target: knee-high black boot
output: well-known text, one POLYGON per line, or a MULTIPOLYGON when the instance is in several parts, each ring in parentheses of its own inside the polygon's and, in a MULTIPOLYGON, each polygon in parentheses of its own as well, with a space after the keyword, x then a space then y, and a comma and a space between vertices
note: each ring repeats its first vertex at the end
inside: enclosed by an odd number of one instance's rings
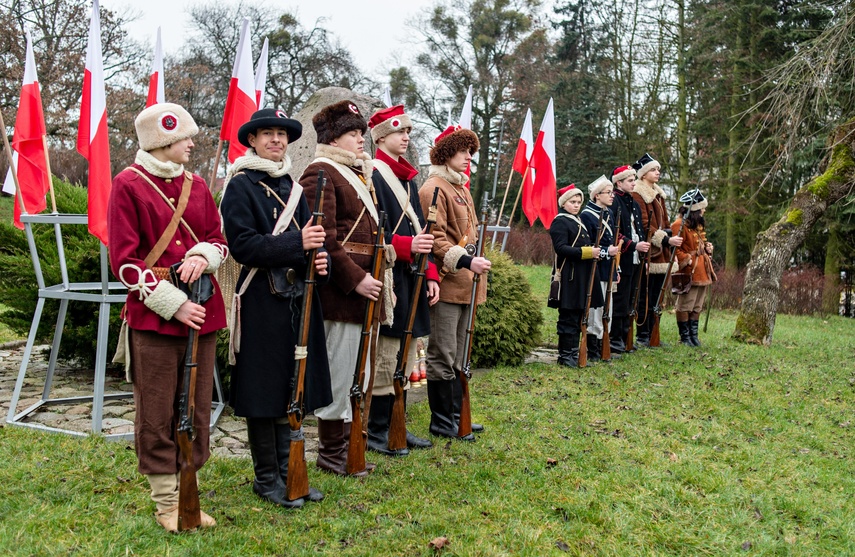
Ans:
POLYGON ((559 337, 559 352, 558 363, 563 366, 570 367, 578 367, 579 343, 579 334, 561 334, 559 337))
POLYGON ((613 357, 624 353, 626 348, 625 341, 628 329, 623 327, 628 326, 628 320, 626 316, 612 317, 610 336, 610 347, 613 357))
POLYGON ((587 336, 587 357, 589 362, 596 362, 601 360, 601 341, 595 335, 589 334, 587 336))
MULTIPOLYGON (((457 374, 457 379, 454 383, 453 414, 456 426, 459 426, 460 417, 463 401, 463 390, 459 372, 457 374)), ((480 424, 472 422, 471 425, 471 429, 473 433, 480 433, 484 431, 484 426, 480 424)))
POLYGON ((368 437, 366 444, 367 449, 376 452, 389 456, 405 456, 409 454, 409 450, 405 448, 398 450, 390 450, 388 447, 388 437, 395 395, 374 395, 371 400, 367 430, 368 437))
POLYGON ((688 323, 689 331, 689 338, 692 344, 697 347, 701 346, 698 335, 699 319, 689 319, 688 323))
POLYGON ((463 438, 458 438, 458 424, 454 418, 454 383, 458 380, 432 380, 428 379, 428 398, 431 411, 431 421, 429 430, 431 434, 442 437, 473 441, 475 436, 471 434, 463 438))
POLYGON ((285 490, 285 484, 280 475, 274 418, 247 418, 247 434, 252 458, 255 477, 253 484, 253 492, 264 499, 287 508, 297 508, 302 507, 304 502, 302 498, 292 501, 287 500, 285 490))
MULTIPOLYGON (((433 446, 433 444, 429 439, 421 438, 413 434, 407 429, 406 439, 408 448, 413 449, 418 449, 429 448, 433 446)), ((403 394, 405 410, 406 411, 407 400, 407 396, 408 390, 404 390, 403 394)))
MULTIPOLYGON (((287 498, 287 483, 289 462, 291 446, 291 429, 286 419, 276 419, 274 422, 276 441, 276 449, 279 468, 279 474, 286 487, 286 500, 287 498)), ((323 500, 324 496, 319 490, 310 486, 309 493, 304 500, 316 502, 323 500)))

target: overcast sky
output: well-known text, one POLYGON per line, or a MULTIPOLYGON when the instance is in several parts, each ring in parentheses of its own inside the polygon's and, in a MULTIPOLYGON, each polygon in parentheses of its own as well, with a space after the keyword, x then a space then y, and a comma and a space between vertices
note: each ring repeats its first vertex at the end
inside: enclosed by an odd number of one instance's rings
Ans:
MULTIPOLYGON (((324 18, 323 27, 334 34, 351 53, 362 71, 371 78, 385 84, 389 69, 396 65, 396 55, 386 51, 376 38, 381 34, 388 34, 400 41, 405 41, 412 32, 406 28, 406 22, 426 7, 432 4, 434 0, 371 0, 367 2, 355 2, 351 0, 275 0, 264 3, 281 10, 294 12, 304 27, 313 28, 318 18, 324 18)), ((165 54, 172 54, 182 45, 189 22, 187 7, 206 2, 198 0, 101 0, 102 7, 118 12, 143 13, 127 29, 133 38, 153 46, 157 27, 161 25, 165 54)), ((405 63, 409 58, 403 53, 407 46, 405 42, 398 53, 399 63, 405 63)), ((224 3, 238 4, 240 0, 217 0, 224 3)), ((258 56, 258 52, 253 52, 253 58, 258 56)))

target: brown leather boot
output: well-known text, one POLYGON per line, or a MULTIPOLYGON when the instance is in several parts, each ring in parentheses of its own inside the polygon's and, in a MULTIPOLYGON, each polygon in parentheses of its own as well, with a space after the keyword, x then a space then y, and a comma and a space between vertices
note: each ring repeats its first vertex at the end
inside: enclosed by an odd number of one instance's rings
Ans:
POLYGON ((347 441, 343 431, 343 420, 325 420, 318 418, 318 455, 316 463, 318 468, 325 471, 342 476, 346 476, 347 441))

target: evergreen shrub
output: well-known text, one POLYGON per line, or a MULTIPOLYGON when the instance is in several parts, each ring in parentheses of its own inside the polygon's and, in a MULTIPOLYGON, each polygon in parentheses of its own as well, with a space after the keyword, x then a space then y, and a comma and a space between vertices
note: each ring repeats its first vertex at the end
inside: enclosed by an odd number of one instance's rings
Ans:
MULTIPOLYGON (((28 334, 38 301, 37 284, 25 233, 12 225, 10 221, 4 220, 0 225, 0 296, 0 302, 9 308, 0 315, 0 320, 17 334, 24 336, 28 334)), ((69 301, 59 353, 60 358, 85 367, 94 367, 97 339, 98 305, 91 302, 69 301)), ((62 225, 62 236, 70 282, 100 282, 99 240, 90 234, 85 225, 62 225)), ((33 225, 34 235, 46 286, 62 283, 54 226, 47 224, 33 225)), ((87 211, 87 189, 53 178, 58 212, 84 215, 87 211)), ((46 300, 37 335, 39 342, 50 342, 53 337, 59 306, 59 300, 46 300)), ((114 352, 120 324, 119 316, 121 305, 111 304, 108 359, 114 352)))
POLYGON ((479 367, 493 367, 499 365, 519 365, 530 352, 541 343, 542 302, 534 296, 529 283, 522 271, 516 266, 510 256, 493 250, 489 250, 485 255, 492 263, 492 269, 489 275, 487 302, 478 307, 473 348, 473 365, 479 367))

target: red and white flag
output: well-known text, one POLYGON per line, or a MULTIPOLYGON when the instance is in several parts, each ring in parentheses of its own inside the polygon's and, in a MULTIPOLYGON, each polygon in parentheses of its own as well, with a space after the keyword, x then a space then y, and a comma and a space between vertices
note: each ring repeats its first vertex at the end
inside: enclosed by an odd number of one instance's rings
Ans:
POLYGON ((521 186, 522 190, 522 207, 524 214, 528 217, 531 223, 536 217, 536 211, 532 210, 531 195, 531 191, 533 184, 535 171, 530 167, 534 144, 532 126, 532 113, 528 108, 512 165, 513 170, 524 176, 521 186))
POLYGON ((50 186, 50 179, 45 148, 45 136, 46 132, 44 115, 31 38, 27 32, 26 61, 20 99, 12 142, 15 153, 15 165, 24 208, 21 207, 21 198, 16 198, 14 210, 14 224, 19 228, 24 228, 20 220, 21 213, 36 214, 46 209, 45 196, 50 186))
MULTIPOLYGON (((472 105, 473 89, 471 84, 468 88, 467 95, 464 102, 459 121, 460 128, 471 129, 472 125, 472 105)), ((471 161, 467 166, 464 172, 468 178, 471 173, 471 161)), ((478 159, 478 152, 473 157, 477 165, 478 159)), ((471 180, 466 183, 466 188, 471 188, 471 180)))
MULTIPOLYGON (((551 97, 534 147, 530 165, 536 171, 530 197, 532 208, 536 210, 536 215, 547 229, 557 214, 557 194, 554 115, 553 100, 551 97)), ((527 214, 532 225, 534 221, 531 216, 527 214)))
POLYGON ((465 98, 459 121, 459 124, 462 128, 471 129, 472 117, 473 87, 470 85, 468 89, 466 98, 465 98))
POLYGON ((15 178, 12 173, 12 167, 17 168, 19 155, 13 149, 12 154, 12 163, 7 170, 6 176, 2 188, 2 192, 13 196, 17 194, 17 190, 15 184, 15 178))
POLYGON ((106 109, 106 96, 104 80, 100 27, 99 6, 98 0, 94 0, 89 31, 77 143, 77 150, 89 163, 88 182, 88 231, 99 239, 108 246, 107 227, 107 209, 111 186, 111 174, 106 109))
POLYGON ((165 102, 164 84, 163 58, 161 36, 161 29, 159 26, 157 31, 155 48, 150 78, 146 107, 165 102))
POLYGON ((268 38, 265 38, 257 65, 255 77, 256 104, 259 109, 263 108, 265 103, 265 92, 267 80, 268 66, 268 52, 269 42, 268 38))
POLYGON ((513 162, 513 170, 522 175, 526 174, 533 150, 534 143, 533 139, 532 116, 531 110, 528 108, 524 123, 518 143, 513 162))
POLYGON ((244 18, 241 28, 240 37, 238 45, 221 128, 220 139, 224 141, 229 141, 228 160, 232 163, 246 152, 246 148, 238 140, 237 134, 240 126, 249 120, 251 116, 257 109, 256 92, 252 61, 250 41, 248 30, 250 22, 248 18, 244 18))

